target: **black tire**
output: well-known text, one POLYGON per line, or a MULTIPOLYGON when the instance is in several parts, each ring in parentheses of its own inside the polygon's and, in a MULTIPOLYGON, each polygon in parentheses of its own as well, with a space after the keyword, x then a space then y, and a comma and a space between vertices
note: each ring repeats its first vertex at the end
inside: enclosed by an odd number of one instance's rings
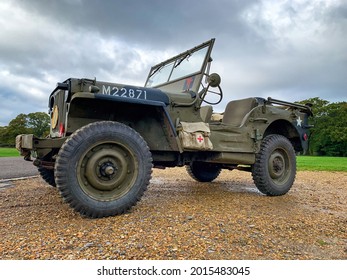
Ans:
POLYGON ((74 132, 62 146, 57 157, 55 167, 55 180, 58 188, 63 198, 74 210, 87 217, 96 218, 112 216, 126 212, 139 201, 147 188, 151 178, 152 158, 148 145, 142 137, 135 130, 121 123, 106 121, 102 121, 89 124, 74 132))
POLYGON ((255 163, 252 167, 252 177, 257 188, 264 194, 271 196, 278 196, 286 194, 290 189, 294 182, 296 174, 296 155, 293 146, 287 138, 281 135, 269 135, 263 139, 258 155, 257 153, 255 163))
POLYGON ((214 180, 218 177, 221 172, 221 168, 217 165, 209 163, 203 162, 194 161, 185 167, 188 173, 191 177, 197 181, 202 182, 210 182, 214 180))
MULTIPOLYGON (((49 169, 42 167, 38 167, 38 171, 43 180, 51 186, 53 187, 57 187, 56 186, 54 175, 54 169, 49 169)), ((44 161, 53 162, 52 157, 52 153, 50 153, 41 159, 44 161)))
POLYGON ((52 169, 47 169, 42 167, 38 167, 38 171, 43 180, 51 186, 53 187, 57 187, 56 186, 54 175, 54 170, 52 169))

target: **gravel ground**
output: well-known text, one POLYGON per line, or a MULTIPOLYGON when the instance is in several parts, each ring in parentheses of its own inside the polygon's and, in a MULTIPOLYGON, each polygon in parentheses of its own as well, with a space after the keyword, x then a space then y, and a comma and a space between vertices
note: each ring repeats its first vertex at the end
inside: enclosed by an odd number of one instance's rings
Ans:
POLYGON ((280 197, 267 197, 260 194, 256 189, 249 173, 238 171, 223 171, 214 183, 199 183, 192 180, 186 173, 184 167, 164 170, 154 170, 150 186, 141 201, 129 213, 119 216, 94 220, 85 218, 74 212, 63 202, 57 190, 49 186, 39 178, 13 181, 11 186, 0 187, 0 259, 138 259, 188 259, 192 260, 199 259, 347 259, 347 173, 339 172, 298 172, 295 184, 287 195, 280 197))

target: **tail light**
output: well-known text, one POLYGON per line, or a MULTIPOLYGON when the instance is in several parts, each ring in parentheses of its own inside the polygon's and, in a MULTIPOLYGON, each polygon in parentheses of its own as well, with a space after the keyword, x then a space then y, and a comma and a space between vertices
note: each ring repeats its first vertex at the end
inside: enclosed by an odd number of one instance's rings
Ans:
POLYGON ((65 128, 63 123, 60 123, 59 128, 59 137, 63 137, 65 132, 65 128))

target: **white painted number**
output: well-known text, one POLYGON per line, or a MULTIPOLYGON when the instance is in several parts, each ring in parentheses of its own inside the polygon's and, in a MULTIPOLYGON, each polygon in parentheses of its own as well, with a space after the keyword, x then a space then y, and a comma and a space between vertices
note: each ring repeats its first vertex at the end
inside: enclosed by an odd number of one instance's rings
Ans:
POLYGON ((102 92, 102 94, 111 95, 113 96, 124 97, 139 99, 147 99, 147 94, 146 90, 129 88, 121 88, 115 87, 107 86, 103 85, 102 92))

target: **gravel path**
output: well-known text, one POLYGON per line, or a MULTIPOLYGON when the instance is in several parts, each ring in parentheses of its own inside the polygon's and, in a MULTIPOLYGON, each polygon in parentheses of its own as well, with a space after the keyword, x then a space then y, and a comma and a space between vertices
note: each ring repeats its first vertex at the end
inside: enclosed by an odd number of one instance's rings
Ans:
POLYGON ((39 178, 14 181, 12 187, 0 188, 0 259, 172 259, 347 259, 347 173, 311 172, 298 172, 296 183, 287 195, 280 197, 267 197, 260 194, 255 188, 249 173, 237 171, 224 171, 214 183, 197 183, 187 175, 184 168, 154 170, 151 183, 142 200, 129 213, 119 216, 95 220, 84 218, 72 211, 62 200, 56 189, 49 186, 39 178))

